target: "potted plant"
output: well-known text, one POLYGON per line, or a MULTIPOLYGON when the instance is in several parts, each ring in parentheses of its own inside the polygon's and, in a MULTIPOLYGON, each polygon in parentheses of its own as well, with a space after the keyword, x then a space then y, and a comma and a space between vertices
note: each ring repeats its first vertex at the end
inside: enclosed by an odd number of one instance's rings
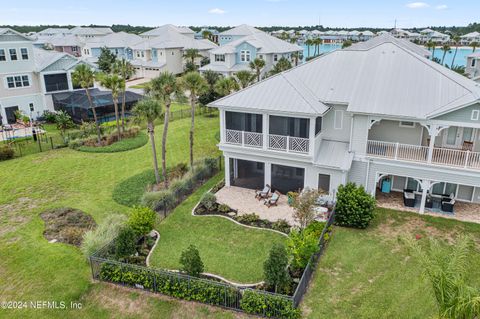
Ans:
POLYGON ((297 192, 291 191, 287 193, 287 201, 289 206, 292 206, 295 200, 298 196, 299 194, 297 192))

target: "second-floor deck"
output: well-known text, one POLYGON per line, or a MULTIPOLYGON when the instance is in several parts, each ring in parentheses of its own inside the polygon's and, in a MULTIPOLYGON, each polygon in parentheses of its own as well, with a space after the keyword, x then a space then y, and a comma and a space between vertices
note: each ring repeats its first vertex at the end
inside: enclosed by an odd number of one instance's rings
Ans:
POLYGON ((367 141, 367 155, 373 157, 424 163, 429 164, 462 168, 480 170, 480 152, 474 152, 469 150, 465 150, 445 148, 435 147, 430 151, 429 146, 414 145, 371 140, 367 141))
POLYGON ((308 154, 310 150, 310 142, 309 138, 305 138, 282 135, 258 133, 254 132, 225 129, 225 144, 239 145, 244 147, 248 147, 278 151, 297 153, 304 154, 308 154))

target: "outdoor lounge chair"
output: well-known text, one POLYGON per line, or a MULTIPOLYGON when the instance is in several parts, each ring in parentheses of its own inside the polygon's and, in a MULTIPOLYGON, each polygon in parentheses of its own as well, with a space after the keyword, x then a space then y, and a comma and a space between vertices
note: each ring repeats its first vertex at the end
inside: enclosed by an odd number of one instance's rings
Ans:
POLYGON ((275 191, 272 195, 272 197, 270 198, 265 199, 264 203, 269 209, 272 206, 277 206, 277 204, 281 194, 277 191, 275 191))
POLYGON ((255 198, 259 200, 267 198, 269 194, 271 189, 270 185, 266 184, 266 185, 263 190, 257 190, 255 196, 255 198))
POLYGON ((415 195, 414 191, 409 189, 404 189, 403 197, 404 203, 405 206, 410 207, 414 207, 416 202, 415 195))
POLYGON ((453 213, 454 203, 455 205, 455 199, 450 197, 443 197, 441 201, 441 210, 445 212, 453 213))

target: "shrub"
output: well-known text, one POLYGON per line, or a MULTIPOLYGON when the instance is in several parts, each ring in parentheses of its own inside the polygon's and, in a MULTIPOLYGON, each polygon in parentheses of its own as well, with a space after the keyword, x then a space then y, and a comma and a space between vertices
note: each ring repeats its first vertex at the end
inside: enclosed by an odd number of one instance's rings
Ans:
POLYGON ((181 270, 187 273, 188 275, 198 277, 200 276, 204 269, 204 266, 202 261, 198 249, 194 245, 190 245, 185 251, 183 251, 180 258, 181 270))
POLYGON ((182 162, 183 163, 179 163, 170 169, 170 178, 173 179, 182 177, 186 173, 188 172, 188 166, 187 164, 182 162))
POLYGON ((326 223, 324 222, 316 221, 311 222, 304 231, 307 234, 313 233, 316 238, 319 238, 325 227, 326 223))
POLYGON ((366 192, 362 185, 357 187, 355 183, 348 183, 345 185, 340 185, 337 194, 337 202, 335 208, 336 213, 335 216, 335 224, 341 226, 358 228, 362 229, 366 228, 374 217, 374 210, 376 203, 375 198, 366 192))
POLYGON ((288 234, 290 231, 291 227, 289 223, 284 219, 280 219, 272 223, 272 229, 288 234))
POLYGON ((218 211, 225 214, 231 211, 231 209, 228 205, 224 204, 222 204, 218 206, 218 211))
POLYGON ((213 211, 216 207, 216 196, 210 192, 206 192, 201 199, 200 203, 209 211, 213 211))
POLYGON ((253 290, 248 289, 244 291, 240 304, 241 309, 250 314, 256 314, 261 316, 288 319, 296 319, 300 318, 301 313, 299 309, 294 308, 291 300, 281 297, 258 292, 253 290))
POLYGON ((212 193, 214 194, 218 192, 219 190, 225 186, 225 180, 222 179, 222 180, 215 185, 211 190, 212 193))
POLYGON ((287 248, 288 252, 292 259, 291 263, 291 267, 293 271, 298 271, 304 269, 308 263, 312 255, 317 252, 319 248, 318 245, 319 240, 313 231, 309 233, 304 231, 292 230, 289 235, 287 242, 287 248))
POLYGON ((288 265, 288 259, 287 252, 284 245, 279 243, 275 243, 272 247, 269 254, 268 258, 264 264, 264 280, 268 287, 273 287, 275 293, 285 291, 285 288, 288 287, 290 280, 290 276, 287 269, 288 265))
POLYGON ((246 214, 237 216, 236 220, 241 223, 250 224, 256 223, 256 222, 260 221, 260 217, 256 214, 254 213, 250 213, 252 214, 246 214))
POLYGON ((293 199, 292 206, 294 208, 293 219, 301 226, 299 227, 303 229, 309 225, 314 219, 316 215, 314 210, 314 206, 318 198, 322 193, 320 190, 307 189, 293 199))
POLYGON ((171 209, 175 203, 175 195, 169 190, 162 190, 157 192, 145 192, 141 200, 141 204, 155 211, 159 211, 167 209, 171 209))
POLYGON ((109 215, 98 225, 96 229, 88 231, 83 235, 83 241, 81 247, 82 252, 87 258, 117 237, 120 229, 124 225, 126 218, 124 215, 116 214, 113 215, 109 215))
POLYGON ((50 123, 55 123, 56 115, 56 113, 48 110, 45 110, 42 115, 43 118, 45 122, 50 123))
POLYGON ((137 236, 135 232, 130 226, 125 226, 121 228, 115 241, 115 254, 117 258, 123 258, 131 255, 135 253, 136 251, 137 236))
POLYGON ((14 157, 14 149, 9 145, 2 145, 4 146, 0 146, 0 161, 11 159, 14 157))
POLYGON ((153 210, 147 207, 134 207, 130 215, 127 223, 134 231, 138 236, 146 235, 148 233, 152 230, 154 226, 156 221, 157 215, 153 210))
POLYGON ((193 183, 192 176, 191 174, 187 174, 181 179, 177 179, 172 181, 170 185, 170 190, 174 193, 176 197, 181 197, 189 194, 193 188, 193 183))
POLYGON ((218 159, 216 158, 205 158, 204 161, 206 172, 209 176, 213 175, 218 169, 218 159))

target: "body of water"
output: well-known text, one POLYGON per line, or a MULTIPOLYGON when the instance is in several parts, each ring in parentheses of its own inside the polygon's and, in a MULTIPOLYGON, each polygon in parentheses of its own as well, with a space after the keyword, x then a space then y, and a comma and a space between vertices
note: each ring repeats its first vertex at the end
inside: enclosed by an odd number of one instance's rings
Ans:
MULTIPOLYGON (((454 64, 461 66, 466 66, 467 59, 466 57, 473 52, 473 49, 469 47, 459 47, 456 55, 454 64)), ((319 50, 320 48, 320 53, 325 53, 333 51, 341 48, 342 44, 321 44, 319 50)), ((444 64, 451 65, 455 54, 455 50, 454 46, 451 50, 446 53, 443 65, 444 64)), ((310 50, 306 45, 303 45, 304 51, 303 53, 305 58, 309 56, 314 56, 315 50, 315 46, 310 46, 310 50)), ((437 47, 434 52, 434 56, 442 60, 443 56, 443 52, 440 47, 437 47)))

